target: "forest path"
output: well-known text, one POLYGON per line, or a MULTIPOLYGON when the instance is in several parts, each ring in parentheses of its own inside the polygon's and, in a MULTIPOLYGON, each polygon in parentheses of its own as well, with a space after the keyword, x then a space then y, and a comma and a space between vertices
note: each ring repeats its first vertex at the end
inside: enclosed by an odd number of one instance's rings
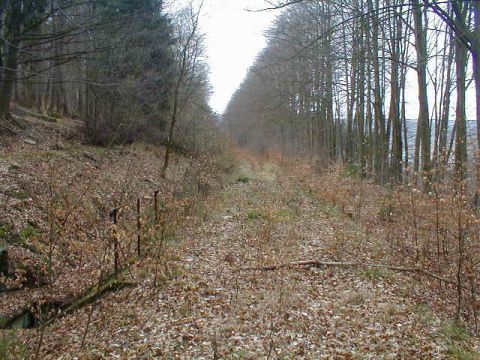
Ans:
POLYGON ((82 350, 79 345, 84 334, 89 312, 87 308, 63 319, 45 333, 45 352, 69 354, 66 358, 94 358, 233 359, 406 358, 443 358, 448 344, 441 330, 441 323, 426 305, 421 305, 422 285, 405 275, 384 271, 341 268, 284 269, 267 272, 238 270, 244 268, 300 260, 369 261, 368 244, 364 244, 361 228, 334 208, 317 200, 297 182, 295 174, 288 174, 272 163, 252 164, 245 160, 241 165, 241 180, 227 187, 201 226, 192 226, 185 233, 174 264, 170 264, 168 271, 173 279, 158 289, 145 284, 109 295, 98 303, 82 350), (68 330, 68 341, 59 335, 68 330))

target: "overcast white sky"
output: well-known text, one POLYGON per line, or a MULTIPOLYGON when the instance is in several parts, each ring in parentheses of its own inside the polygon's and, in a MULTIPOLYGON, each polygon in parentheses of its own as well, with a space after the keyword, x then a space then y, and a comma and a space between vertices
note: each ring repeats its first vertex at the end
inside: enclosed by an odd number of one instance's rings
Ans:
MULTIPOLYGON (((203 0, 203 6, 201 22, 201 30, 205 35, 207 56, 211 72, 210 77, 213 93, 210 100, 210 104, 214 111, 220 114, 224 111, 232 95, 244 79, 249 67, 253 64, 258 53, 266 44, 266 40, 263 34, 272 24, 279 11, 250 12, 245 9, 262 9, 266 4, 264 0, 203 0)), ((408 79, 408 99, 407 118, 416 118, 418 114, 416 78, 414 72, 410 72, 408 79)), ((189 0, 171 0, 170 4, 173 8, 188 4, 189 0)), ((467 109, 467 118, 474 118, 474 102, 469 102, 467 109)), ((467 99, 473 99, 473 87, 471 85, 467 95, 467 99)), ((194 0, 194 4, 198 5, 202 0, 194 0)), ((452 97, 452 108, 455 103, 455 97, 452 97)))
POLYGON ((201 26, 203 31, 206 35, 206 45, 211 74, 210 78, 213 89, 210 105, 217 113, 222 113, 232 95, 244 78, 248 69, 253 63, 257 54, 266 45, 263 33, 272 23, 278 12, 249 12, 245 9, 261 9, 266 3, 262 0, 206 0, 204 4, 204 13, 201 26))

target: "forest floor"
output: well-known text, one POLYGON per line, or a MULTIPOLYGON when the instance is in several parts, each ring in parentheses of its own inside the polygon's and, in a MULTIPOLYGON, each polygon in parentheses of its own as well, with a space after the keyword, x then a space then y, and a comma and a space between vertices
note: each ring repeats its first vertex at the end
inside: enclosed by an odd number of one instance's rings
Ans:
MULTIPOLYGON (((375 244, 365 240, 365 229, 333 206, 317 200, 299 181, 297 175, 269 162, 257 163, 252 158, 240 160, 239 180, 232 183, 210 201, 207 212, 177 235, 174 253, 165 269, 170 275, 161 286, 152 287, 152 275, 138 270, 132 273, 139 285, 107 295, 96 304, 93 312, 87 307, 58 321, 45 329, 41 358, 84 359, 108 358, 215 359, 306 359, 335 358, 339 359, 388 358, 420 359, 439 358, 478 359, 479 341, 449 320, 449 315, 434 311, 435 293, 424 280, 411 274, 398 273, 382 269, 338 267, 318 268, 285 268, 272 271, 261 271, 247 268, 305 260, 335 261, 368 263, 374 262, 375 244), (339 238, 339 232, 350 235, 339 238)), ((23 337, 33 350, 38 342, 39 330, 28 330, 23 337)))
MULTIPOLYGON (((285 267, 263 272, 260 267, 306 260, 351 263, 394 263, 395 254, 389 254, 382 242, 367 234, 368 228, 334 204, 321 200, 322 183, 312 188, 310 180, 318 177, 312 172, 306 178, 300 168, 276 160, 256 157, 240 151, 237 168, 221 190, 216 190, 202 201, 197 214, 186 219, 168 242, 160 261, 150 254, 135 262, 125 275, 134 285, 105 295, 95 302, 57 320, 48 325, 26 330, 2 331, 2 336, 12 335, 9 344, 4 340, 0 342, 0 347, 12 344, 44 359, 317 359, 325 358, 346 359, 419 359, 442 358, 479 359, 480 340, 450 320, 455 297, 443 296, 447 292, 433 280, 415 274, 379 268, 350 266, 306 267, 285 267)), ((1 174, 8 181, 23 179, 22 185, 33 182, 38 172, 44 172, 41 159, 47 152, 51 155, 48 161, 62 179, 69 174, 71 191, 86 189, 82 184, 92 182, 98 197, 107 201, 119 196, 124 182, 121 177, 125 159, 130 159, 128 173, 134 176, 129 192, 150 194, 154 189, 161 156, 147 149, 134 148, 104 152, 82 146, 70 147, 66 142, 60 149, 50 150, 57 140, 54 136, 49 142, 21 141, 3 149, 0 159, 6 164, 1 174), (14 175, 9 174, 8 163, 15 168, 14 175)), ((75 271, 73 259, 72 268, 57 266, 59 273, 65 272, 65 281, 42 290, 25 289, 19 291, 22 298, 31 297, 32 291, 74 291, 93 284, 99 276, 87 271, 98 263, 85 261, 86 272, 75 271)), ((30 196, 12 205, 6 204, 4 215, 29 225, 24 218, 36 213, 30 196)), ((181 176, 187 167, 186 161, 178 157, 172 171, 170 188, 186 180, 181 176)), ((0 296, 0 312, 18 300, 8 293, 0 296)), ((85 224, 80 222, 68 236, 72 238, 85 224)))

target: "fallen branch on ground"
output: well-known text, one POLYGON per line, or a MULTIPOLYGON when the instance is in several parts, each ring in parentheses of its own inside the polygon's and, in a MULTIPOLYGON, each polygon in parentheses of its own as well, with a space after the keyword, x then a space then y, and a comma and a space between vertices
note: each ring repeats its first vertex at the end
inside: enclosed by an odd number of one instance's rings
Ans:
POLYGON ((11 135, 16 135, 17 133, 16 131, 12 129, 4 123, 0 122, 0 134, 11 135))
POLYGON ((412 268, 378 264, 359 263, 347 262, 336 262, 320 261, 310 260, 308 261, 300 261, 274 265, 256 267, 242 268, 238 270, 243 271, 273 271, 285 268, 306 267, 354 267, 377 268, 400 272, 406 272, 415 273, 436 279, 445 283, 457 286, 456 281, 443 277, 421 268, 412 268))

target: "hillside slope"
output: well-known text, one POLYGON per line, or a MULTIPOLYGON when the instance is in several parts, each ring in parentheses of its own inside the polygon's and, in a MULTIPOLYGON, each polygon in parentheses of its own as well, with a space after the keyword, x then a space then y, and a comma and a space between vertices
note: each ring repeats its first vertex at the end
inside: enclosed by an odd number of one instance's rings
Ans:
POLYGON ((142 217, 148 218, 156 195, 159 207, 174 206, 175 199, 183 199, 187 203, 199 195, 199 184, 214 190, 222 184, 219 173, 210 159, 198 157, 173 156, 167 179, 161 179, 159 175, 163 164, 164 148, 138 144, 105 148, 87 146, 81 142, 81 121, 69 119, 58 119, 54 122, 47 122, 38 114, 22 109, 22 119, 27 128, 20 136, 1 138, 0 159, 0 256, 1 290, 5 292, 0 294, 0 325, 11 320, 27 308, 38 318, 42 317, 39 308, 48 303, 59 305, 71 302, 97 283, 99 278, 108 274, 112 267, 111 241, 112 209, 119 209, 119 228, 121 232, 119 248, 123 264, 135 252, 132 232, 135 231, 132 220, 138 198, 141 202, 142 217))

